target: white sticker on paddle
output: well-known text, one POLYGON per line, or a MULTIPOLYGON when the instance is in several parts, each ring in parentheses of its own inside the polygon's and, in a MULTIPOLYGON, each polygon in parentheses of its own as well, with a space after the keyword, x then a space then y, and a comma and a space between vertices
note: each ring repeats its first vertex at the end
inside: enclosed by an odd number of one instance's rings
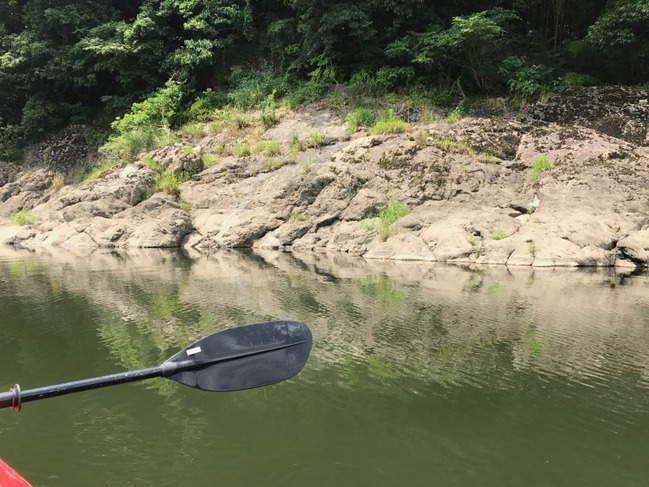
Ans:
POLYGON ((200 347, 195 347, 190 349, 186 352, 188 356, 192 356, 202 351, 200 347))

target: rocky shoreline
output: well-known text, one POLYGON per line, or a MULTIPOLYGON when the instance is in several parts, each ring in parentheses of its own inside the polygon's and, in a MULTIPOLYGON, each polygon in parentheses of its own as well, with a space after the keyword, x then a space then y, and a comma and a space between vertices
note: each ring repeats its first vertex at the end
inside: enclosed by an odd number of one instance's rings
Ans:
POLYGON ((412 115, 407 132, 375 135, 363 130, 350 135, 340 115, 316 106, 286 115, 275 126, 256 135, 261 140, 280 142, 280 154, 224 155, 218 163, 204 170, 200 156, 232 143, 235 136, 221 133, 187 139, 146 155, 160 165, 155 170, 141 160, 115 168, 89 183, 54 189, 55 168, 47 164, 28 172, 0 162, 0 243, 24 247, 119 248, 182 247, 192 252, 210 253, 226 247, 353 254, 365 258, 521 266, 620 266, 639 269, 649 265, 649 91, 626 88, 586 88, 549 98, 534 105, 518 117, 468 117, 456 123, 426 123, 412 115), (183 171, 193 164, 196 174, 178 187, 178 194, 156 193, 150 196, 157 171, 183 171), (377 213, 389 203, 397 203, 410 212, 379 232, 377 213), (11 225, 9 216, 29 209, 35 220, 24 226, 11 225), (535 172, 534 165, 539 156, 548 159, 553 167, 535 172), (291 142, 305 141, 299 154, 289 157, 291 142), (307 143, 313 134, 318 134, 317 143, 307 143))

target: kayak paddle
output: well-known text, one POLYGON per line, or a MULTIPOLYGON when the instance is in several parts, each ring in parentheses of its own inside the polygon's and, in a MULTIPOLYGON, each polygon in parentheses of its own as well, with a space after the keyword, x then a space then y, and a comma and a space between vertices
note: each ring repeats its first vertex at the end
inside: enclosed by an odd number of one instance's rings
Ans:
POLYGON ((8 392, 0 393, 0 408, 12 408, 19 411, 24 403, 57 396, 151 378, 164 377, 195 388, 207 391, 234 391, 259 387, 283 381, 297 374, 303 367, 310 353, 312 342, 311 330, 304 323, 293 321, 273 321, 239 326, 214 333, 193 343, 158 366, 22 391, 17 383, 8 392))

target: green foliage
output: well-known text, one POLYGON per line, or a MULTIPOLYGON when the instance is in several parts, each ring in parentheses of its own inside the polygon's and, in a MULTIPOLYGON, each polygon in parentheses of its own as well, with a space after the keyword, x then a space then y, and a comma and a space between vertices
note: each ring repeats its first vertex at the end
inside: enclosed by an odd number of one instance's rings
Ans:
POLYGON ((202 160, 203 164, 206 169, 219 163, 220 162, 220 158, 216 155, 207 153, 202 155, 202 160))
POLYGON ((509 235, 506 233, 502 231, 496 231, 491 233, 490 238, 494 240, 502 240, 508 237, 509 235))
POLYGON ((273 92, 267 96, 265 101, 262 106, 261 120, 266 130, 276 124, 278 120, 275 113, 276 109, 275 94, 277 90, 273 90, 273 92))
POLYGON ((329 92, 331 87, 331 83, 324 80, 320 80, 310 79, 311 80, 299 82, 292 86, 290 90, 286 95, 285 100, 287 102, 288 106, 293 108, 304 104, 315 103, 325 98, 329 92))
POLYGON ((246 142, 238 144, 233 147, 233 155, 237 157, 242 157, 251 155, 252 151, 250 144, 246 142))
POLYGON ((250 153, 264 153, 271 156, 278 155, 282 152, 280 143, 275 141, 260 141, 252 146, 250 149, 250 153))
POLYGON ((232 91, 228 94, 228 98, 233 105, 239 109, 244 110, 249 110, 260 106, 263 102, 267 102, 270 96, 273 101, 277 91, 276 87, 277 81, 272 72, 268 70, 263 71, 241 72, 233 76, 232 83, 233 87, 232 91))
POLYGON ((87 184, 88 183, 100 177, 115 167, 118 163, 114 160, 106 159, 99 164, 90 167, 83 178, 83 182, 87 184))
MULTIPOLYGON (((0 159, 15 159, 24 145, 41 139, 70 123, 95 124, 97 133, 105 133, 111 119, 114 139, 133 133, 138 141, 118 141, 120 157, 131 158, 138 148, 151 145, 142 140, 160 128, 176 128, 186 122, 203 122, 212 134, 245 120, 219 117, 228 103, 240 110, 259 109, 266 128, 276 123, 276 105, 282 103, 290 107, 325 100, 336 109, 367 103, 367 96, 397 102, 411 89, 436 105, 451 109, 468 94, 497 92, 506 89, 521 97, 537 96, 548 91, 596 83, 594 76, 607 82, 646 83, 649 79, 649 8, 646 0, 523 1, 499 3, 510 8, 493 8, 494 2, 423 2, 419 0, 342 2, 310 2, 303 0, 288 0, 274 4, 236 0, 141 0, 126 2, 91 0, 7 0, 0 3, 0 159)), ((349 129, 372 125, 374 121, 348 120, 349 129)), ((185 134, 199 136, 199 125, 186 125, 185 134)))
POLYGON ((592 86, 598 84, 598 82, 593 76, 586 74, 572 72, 568 72, 558 78, 558 86, 562 89, 573 87, 592 86))
POLYGON ((306 216, 302 213, 296 213, 298 214, 293 214, 290 219, 291 222, 302 222, 306 220, 306 216))
POLYGON ((628 45, 634 42, 639 32, 634 31, 637 27, 642 28, 649 19, 649 6, 642 0, 618 0, 616 1, 608 2, 606 10, 588 30, 587 40, 604 48, 611 46, 622 45, 628 45))
POLYGON ((553 168, 553 164, 550 159, 545 156, 539 156, 533 161, 532 166, 532 170, 529 176, 530 182, 535 183, 539 178, 540 174, 553 168))
POLYGON ((114 162, 128 161, 132 160, 139 154, 161 146, 168 145, 176 141, 175 137, 167 131, 160 128, 150 127, 143 127, 130 130, 119 135, 112 136, 99 150, 106 160, 114 162))
POLYGON ((498 158, 491 154, 487 153, 482 153, 478 155, 478 158, 481 162, 489 164, 497 164, 498 162, 498 158))
POLYGON ((159 90, 153 95, 138 103, 132 104, 130 112, 121 117, 118 117, 110 126, 120 135, 137 130, 146 130, 164 127, 167 127, 178 113, 182 96, 182 85, 174 80, 169 80, 164 87, 159 90))
POLYGON ((200 137, 204 136, 206 132, 205 129, 205 125, 201 122, 196 123, 190 123, 184 124, 181 128, 181 134, 191 137, 200 137))
MULTIPOLYGON (((398 285, 391 279, 384 274, 379 274, 374 277, 360 283, 364 291, 373 296, 387 307, 393 307, 403 302, 405 298, 405 294, 398 289, 398 285)), ((388 373, 385 370, 383 374, 388 373)), ((374 365, 375 369, 378 366, 374 365)))
POLYGON ((149 156, 146 156, 142 158, 142 162, 148 166, 151 170, 157 171, 160 167, 159 163, 149 156))
POLYGON ((552 90, 556 85, 552 68, 542 64, 532 65, 528 65, 524 57, 518 56, 507 56, 501 63, 499 69, 499 73, 505 80, 510 90, 515 94, 525 96, 534 96, 552 90))
POLYGON ((177 203, 180 208, 184 211, 188 213, 190 213, 192 208, 191 207, 187 202, 181 199, 178 199, 177 203))
POLYGON ((375 134, 380 134, 388 132, 395 133, 406 131, 407 125, 405 122, 396 116, 393 109, 389 109, 380 114, 376 123, 372 128, 372 132, 375 134))
POLYGON ((210 87, 207 90, 196 98, 187 111, 187 114, 190 120, 205 121, 212 119, 214 113, 221 109, 226 105, 228 100, 226 94, 220 91, 213 91, 210 87))
POLYGON ((353 74, 348 84, 350 94, 353 98, 364 97, 371 97, 375 98, 383 95, 388 91, 389 87, 385 80, 378 77, 372 73, 363 70, 353 74))
POLYGON ((311 170, 313 165, 313 161, 312 160, 308 160, 303 163, 301 170, 302 175, 307 175, 311 170))
POLYGON ((281 161, 280 160, 271 158, 266 161, 265 164, 267 170, 270 171, 276 170, 284 166, 285 162, 281 161))
POLYGON ((375 123, 375 119, 373 113, 369 108, 359 107, 354 110, 347 115, 345 119, 345 122, 349 131, 353 133, 357 131, 359 127, 371 127, 375 123))
POLYGON ((410 52, 413 62, 428 67, 439 65, 447 65, 454 68, 457 74, 473 84, 477 90, 484 92, 490 89, 496 82, 497 67, 496 62, 502 55, 507 42, 507 24, 518 17, 511 11, 495 8, 490 10, 452 18, 450 29, 443 29, 438 25, 434 25, 426 32, 413 34, 395 42, 389 46, 389 52, 395 55, 399 52, 410 52))
POLYGON ((446 118, 446 122, 450 124, 456 123, 461 120, 464 116, 463 103, 460 103, 452 110, 448 113, 446 118))
POLYGON ((471 157, 475 157, 476 155, 475 151, 467 144, 463 142, 457 142, 451 139, 446 138, 444 139, 432 139, 432 145, 436 147, 445 152, 456 153, 462 153, 470 155, 471 157))
POLYGON ((29 225, 37 220, 36 216, 29 210, 21 210, 10 215, 10 220, 12 224, 22 226, 29 225))
POLYGON ((478 257, 482 254, 482 250, 481 243, 474 237, 469 237, 468 241, 471 246, 471 252, 477 257, 478 257))
POLYGON ((376 228, 380 241, 385 241, 392 233, 392 225, 399 219, 409 213, 408 207, 399 202, 391 200, 383 207, 378 211, 376 228))
POLYGON ((323 134, 316 132, 309 134, 309 138, 308 145, 311 147, 319 147, 325 144, 325 138, 323 134))
POLYGON ((154 183, 153 192, 164 192, 172 195, 177 196, 179 192, 179 185, 190 179, 191 175, 187 172, 175 173, 168 171, 156 174, 154 178, 154 183))

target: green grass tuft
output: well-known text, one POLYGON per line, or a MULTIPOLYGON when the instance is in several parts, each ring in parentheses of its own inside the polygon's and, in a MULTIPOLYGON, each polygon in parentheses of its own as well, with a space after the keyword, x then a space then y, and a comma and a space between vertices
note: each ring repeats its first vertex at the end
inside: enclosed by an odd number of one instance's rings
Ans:
POLYGON ((30 224, 37 220, 36 216, 29 210, 21 210, 10 215, 10 220, 12 224, 22 226, 30 224))
POLYGON ((203 164, 206 169, 219 163, 220 162, 220 158, 213 154, 207 153, 202 155, 202 160, 203 164))
POLYGON ((252 150, 250 144, 246 142, 235 145, 232 151, 233 151, 233 155, 237 157, 241 157, 250 156, 252 152, 252 150))
POLYGON ((381 114, 378 120, 372 128, 372 132, 375 134, 392 133, 397 133, 404 132, 408 125, 402 120, 397 117, 392 109, 389 109, 381 114))
POLYGON ((533 161, 532 166, 532 170, 529 176, 530 182, 534 183, 538 181, 540 174, 553 168, 553 164, 550 159, 545 156, 539 156, 533 161))
POLYGON ((155 175, 153 192, 164 192, 172 195, 177 196, 179 192, 179 185, 190 179, 190 174, 185 172, 177 173, 166 171, 155 175))
POLYGON ((407 215, 410 211, 407 206, 399 202, 391 200, 383 207, 378 211, 376 228, 380 241, 385 241, 393 232, 392 225, 403 216, 407 215))
POLYGON ((506 233, 502 231, 496 231, 492 233, 491 232, 490 238, 494 240, 501 240, 507 238, 509 235, 506 233))
POLYGON ((373 114, 371 110, 367 108, 358 108, 348 114, 345 119, 345 123, 349 132, 353 133, 357 131, 359 127, 363 126, 366 127, 371 127, 375 123, 375 119, 373 114))

